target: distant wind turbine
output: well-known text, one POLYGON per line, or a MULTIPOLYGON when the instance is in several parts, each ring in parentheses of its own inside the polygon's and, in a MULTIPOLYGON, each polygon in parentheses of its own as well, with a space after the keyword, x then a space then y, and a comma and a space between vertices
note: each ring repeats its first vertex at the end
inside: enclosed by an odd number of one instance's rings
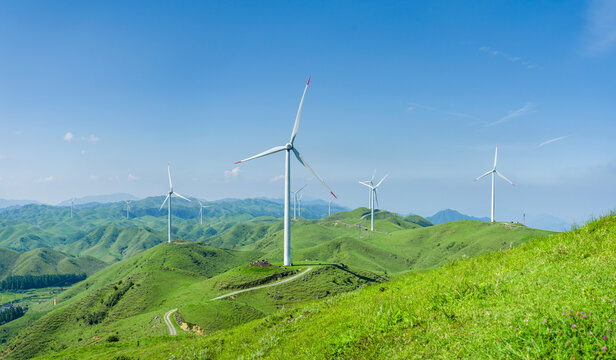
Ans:
POLYGON ((130 200, 126 201, 125 200, 126 206, 126 218, 129 219, 130 202, 130 200))
MULTIPOLYGON (((371 231, 374 231, 374 207, 375 199, 378 206, 377 188, 381 185, 381 183, 390 175, 388 174, 387 174, 375 185, 374 186, 371 179, 369 182, 365 182, 359 181, 359 183, 363 185, 368 187, 370 190, 370 200, 371 220, 371 231)), ((373 178, 374 180, 374 175, 373 178)))
POLYGON ((331 216, 331 203, 336 199, 330 199, 328 203, 328 216, 331 216))
POLYGON ((171 201, 172 195, 174 195, 192 203, 192 201, 181 195, 173 190, 173 187, 170 172, 170 165, 168 162, 168 175, 170 188, 167 196, 161 206, 159 210, 160 212, 164 206, 167 201, 168 201, 168 243, 172 243, 171 226, 171 201))
POLYGON ((496 145, 495 155, 493 168, 489 171, 474 180, 477 181, 486 176, 491 174, 492 182, 491 208, 491 223, 495 222, 494 216, 495 210, 495 174, 499 176, 513 186, 516 185, 513 183, 499 172, 496 170, 498 150, 498 145, 496 145))
POLYGON ((306 184, 299 189, 295 191, 293 191, 294 201, 293 205, 294 209, 293 210, 294 214, 293 218, 295 221, 298 214, 297 208, 299 199, 298 198, 298 194, 309 184, 306 184))
POLYGON ((236 164, 272 154, 282 151, 286 151, 285 164, 284 218, 284 266, 291 266, 290 238, 291 236, 290 221, 290 177, 290 152, 292 151, 299 162, 311 172, 330 192, 336 199, 336 196, 329 187, 308 164, 303 158, 294 145, 294 141, 298 131, 299 124, 304 98, 311 78, 309 78, 302 96, 290 140, 285 145, 272 148, 261 153, 237 162, 236 164))
POLYGON ((74 198, 71 198, 70 214, 71 219, 73 216, 73 212, 74 198))

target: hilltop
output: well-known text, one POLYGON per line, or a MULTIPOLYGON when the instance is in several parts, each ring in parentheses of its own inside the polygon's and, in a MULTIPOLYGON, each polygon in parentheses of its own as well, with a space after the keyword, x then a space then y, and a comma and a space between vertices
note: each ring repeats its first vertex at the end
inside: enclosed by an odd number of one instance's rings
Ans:
POLYGON ((322 359, 329 358, 439 358, 612 358, 616 356, 616 339, 613 334, 616 286, 609 278, 616 263, 616 215, 610 215, 573 231, 531 241, 524 245, 462 261, 456 261, 436 270, 409 274, 386 283, 335 296, 283 311, 229 330, 222 330, 207 337, 169 338, 153 338, 143 342, 145 346, 137 348, 130 342, 72 350, 46 357, 51 359, 87 356, 98 359, 120 354, 129 358, 192 358, 231 359, 250 356, 275 359, 290 357, 322 359))
POLYGON ((73 274, 84 273, 91 275, 108 265, 104 262, 91 256, 75 257, 55 250, 44 248, 35 249, 24 253, 20 253, 15 251, 0 248, 0 280, 8 276, 40 275, 51 274, 73 274))

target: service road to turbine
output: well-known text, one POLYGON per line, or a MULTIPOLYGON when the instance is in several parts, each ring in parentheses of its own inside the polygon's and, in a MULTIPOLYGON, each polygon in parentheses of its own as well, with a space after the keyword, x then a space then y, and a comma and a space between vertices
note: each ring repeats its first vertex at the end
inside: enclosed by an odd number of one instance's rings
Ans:
POLYGON ((176 329, 173 325, 170 318, 171 315, 179 309, 176 308, 174 309, 173 309, 164 314, 164 320, 169 330, 171 336, 172 335, 177 335, 176 329))
MULTIPOLYGON (((236 291, 223 295, 217 297, 210 300, 217 300, 232 296, 241 293, 255 290, 263 288, 275 286, 288 282, 292 281, 303 276, 313 269, 309 266, 305 271, 286 279, 273 283, 240 290, 236 291)), ((170 333, 170 335, 177 335, 176 329, 172 324, 170 318, 171 314, 179 309, 175 308, 165 313, 164 318, 165 323, 166 323, 170 333)))
POLYGON ((241 293, 255 290, 268 287, 276 286, 296 279, 300 277, 301 277, 313 269, 312 268, 311 266, 301 273, 286 279, 273 283, 240 290, 236 291, 223 295, 217 297, 210 300, 217 300, 232 296, 241 293))

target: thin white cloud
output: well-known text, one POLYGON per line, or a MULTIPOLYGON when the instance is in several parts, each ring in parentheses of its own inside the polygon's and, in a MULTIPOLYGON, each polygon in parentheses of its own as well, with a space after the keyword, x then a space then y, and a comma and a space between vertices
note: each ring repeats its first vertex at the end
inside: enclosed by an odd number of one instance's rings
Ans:
POLYGON ((97 180, 98 178, 98 177, 94 175, 90 175, 89 179, 90 178, 92 180, 97 180))
POLYGON ((498 57, 503 58, 510 62, 519 64, 528 69, 533 69, 538 68, 538 65, 532 63, 528 61, 524 60, 519 57, 510 55, 502 51, 493 49, 486 46, 482 46, 478 50, 489 55, 493 57, 498 57))
POLYGON ((284 175, 280 175, 273 177, 271 180, 271 182, 277 182, 283 180, 284 180, 284 175))
POLYGON ((81 152, 82 155, 85 155, 86 154, 86 150, 84 149, 82 149, 81 152))
POLYGON ((130 181, 135 181, 139 179, 138 177, 134 175, 129 173, 127 177, 127 180, 130 181))
POLYGON ((71 142, 72 141, 74 137, 72 133, 71 132, 67 132, 63 137, 63 140, 69 142, 71 142))
POLYGON ((473 116, 466 114, 457 112, 453 112, 441 110, 433 107, 419 104, 415 103, 412 103, 407 109, 408 113, 416 110, 416 108, 435 112, 443 114, 448 115, 467 118, 473 118, 473 116))
POLYGON ((35 182, 40 183, 49 183, 55 180, 55 177, 53 176, 49 176, 41 178, 40 178, 35 182))
POLYGON ((3 177, 1 175, 0 177, 0 181, 3 181, 3 177))
POLYGON ((587 15, 587 49, 590 55, 599 55, 613 49, 616 45, 616 1, 610 0, 591 0, 589 4, 587 15))
POLYGON ((96 143, 100 141, 101 139, 93 134, 86 137, 84 136, 83 135, 81 139, 85 141, 91 142, 92 143, 96 143))
POLYGON ((542 147, 548 144, 562 140, 568 137, 566 136, 562 136, 560 137, 554 138, 543 142, 538 145, 538 147, 542 147))
POLYGON ((520 108, 509 112, 508 114, 500 119, 489 124, 491 126, 503 123, 510 120, 524 115, 530 113, 534 109, 534 105, 529 102, 520 108))
POLYGON ((236 167, 231 170, 225 170, 224 173, 225 180, 228 181, 232 178, 236 177, 238 176, 240 172, 240 168, 238 167, 236 167))
POLYGON ((6 159, 6 156, 2 154, 0 154, 0 160, 2 160, 6 159))

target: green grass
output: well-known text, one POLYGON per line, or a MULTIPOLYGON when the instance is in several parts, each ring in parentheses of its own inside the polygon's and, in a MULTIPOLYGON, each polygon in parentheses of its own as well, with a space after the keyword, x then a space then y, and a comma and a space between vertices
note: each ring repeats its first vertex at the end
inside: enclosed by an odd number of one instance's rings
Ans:
POLYGON ((82 273, 90 275, 104 268, 108 265, 100 260, 90 256, 75 257, 52 249, 44 248, 40 248, 21 253, 6 249, 0 249, 0 280, 7 276, 30 275, 82 273))
POLYGON ((71 350, 47 356, 52 359, 107 358, 113 355, 123 355, 134 358, 230 359, 243 358, 305 358, 309 359, 352 358, 394 359, 425 358, 440 359, 463 358, 552 358, 557 359, 616 358, 616 338, 614 334, 616 287, 612 277, 616 266, 616 216, 610 215, 571 232, 538 239, 514 248, 491 253, 467 260, 456 260, 441 268, 430 271, 412 273, 388 282, 282 310, 271 315, 231 329, 218 331, 206 337, 157 337, 146 339, 138 349, 132 342, 121 342, 71 350))

